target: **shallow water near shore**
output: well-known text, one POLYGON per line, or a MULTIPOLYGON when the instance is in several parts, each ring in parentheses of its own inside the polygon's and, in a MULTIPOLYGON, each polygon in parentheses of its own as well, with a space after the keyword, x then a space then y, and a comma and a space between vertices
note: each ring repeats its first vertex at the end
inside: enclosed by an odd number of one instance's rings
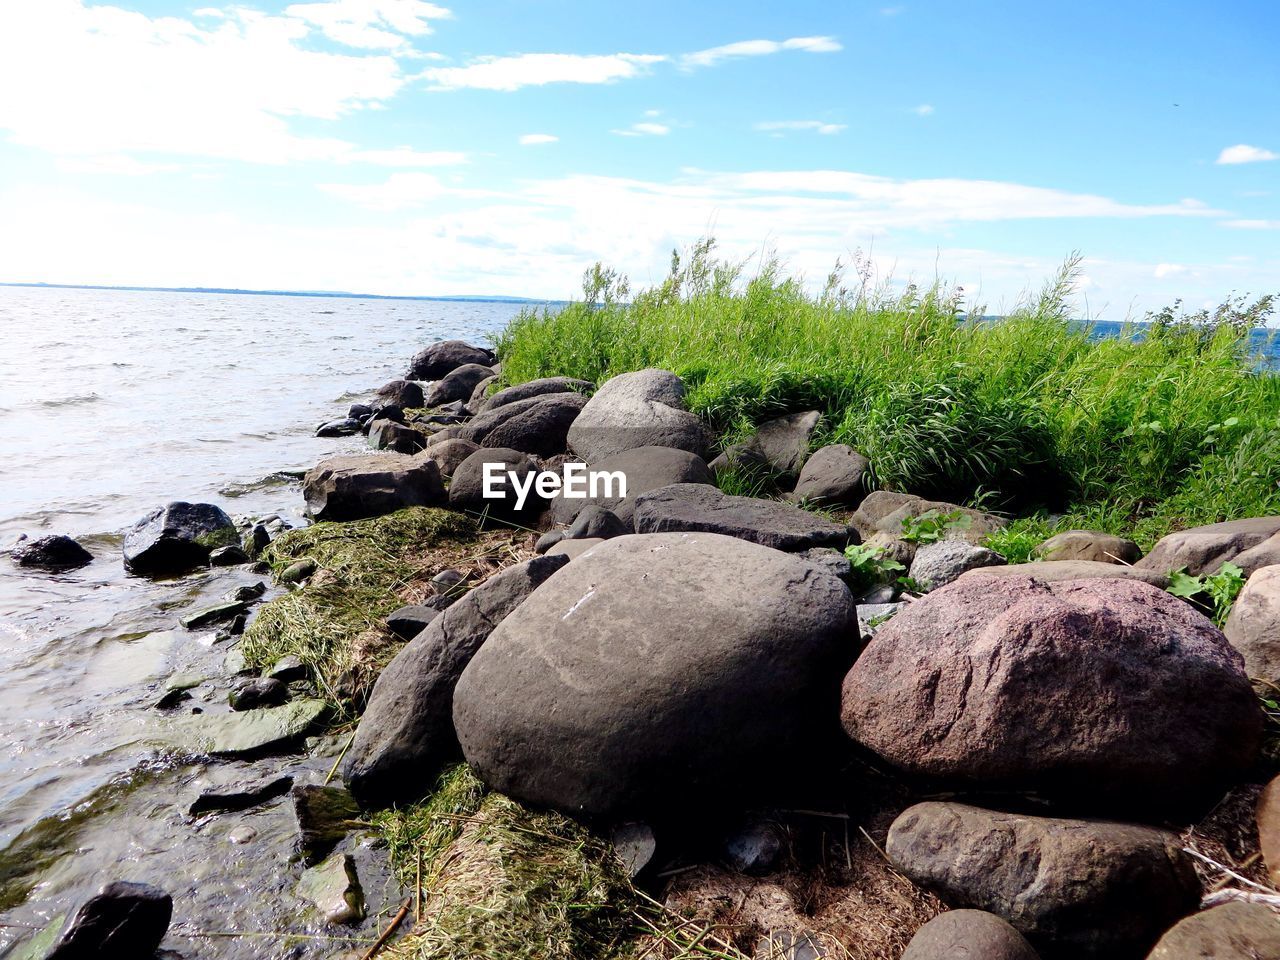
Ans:
MULTIPOLYGON (((0 288, 0 548, 23 534, 70 533, 96 556, 91 566, 61 576, 22 571, 0 558, 0 956, 22 956, 24 941, 112 879, 152 881, 175 896, 174 924, 164 946, 180 955, 219 958, 329 956, 343 946, 291 894, 301 867, 291 860, 295 829, 287 798, 238 814, 190 819, 185 810, 200 785, 287 769, 300 782, 322 782, 342 744, 326 744, 333 756, 286 756, 252 764, 199 764, 170 756, 157 745, 172 720, 153 708, 169 677, 181 672, 211 677, 182 710, 226 711, 225 647, 211 631, 185 631, 177 620, 238 586, 264 580, 242 568, 207 571, 167 582, 126 576, 119 556, 122 531, 155 506, 173 499, 216 502, 232 515, 278 515, 293 526, 304 522, 297 474, 332 452, 360 448, 364 440, 314 438, 316 424, 342 415, 349 402, 402 373, 412 353, 433 340, 455 337, 481 342, 521 308, 509 303, 374 300, 48 289, 0 288)), ((372 915, 354 935, 367 938, 400 904, 368 857, 360 868, 372 915)))

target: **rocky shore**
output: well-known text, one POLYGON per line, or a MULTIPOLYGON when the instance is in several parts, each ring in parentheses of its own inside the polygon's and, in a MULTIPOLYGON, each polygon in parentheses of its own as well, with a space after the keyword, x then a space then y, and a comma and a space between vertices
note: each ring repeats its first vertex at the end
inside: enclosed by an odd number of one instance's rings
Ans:
MULTIPOLYGON (((563 376, 509 384, 491 350, 446 340, 415 355, 405 375, 318 429, 319 436, 367 436, 370 452, 327 458, 305 474, 302 490, 315 525, 294 530, 268 518, 236 522, 214 504, 169 503, 141 520, 123 541, 123 563, 138 576, 178 576, 209 564, 246 567, 264 578, 183 619, 183 626, 223 632, 230 711, 191 710, 179 679, 160 701, 173 751, 261 764, 257 776, 219 783, 184 801, 193 816, 215 816, 288 797, 297 822, 298 894, 334 934, 333 955, 353 958, 856 958, 860 960, 1273 960, 1280 957, 1280 706, 1280 517, 1246 517, 1169 534, 1144 555, 1138 544, 1102 531, 1062 530, 1013 563, 999 549, 1010 517, 876 486, 876 463, 846 444, 817 445, 820 411, 790 410, 728 443, 685 406, 685 383, 669 370, 641 369, 596 384, 563 376), (318 782, 296 782, 269 765, 271 755, 320 741, 330 769, 318 782), (570 495, 575 464, 626 481, 570 495), (361 871, 372 856, 396 878, 376 889, 361 871), (1239 595, 1215 592, 1213 577, 1236 571, 1239 595)), ((16 957, 152 956, 184 905, 167 891, 119 878, 16 957)), ((15 562, 63 570, 88 556, 66 537, 20 544, 15 562)))

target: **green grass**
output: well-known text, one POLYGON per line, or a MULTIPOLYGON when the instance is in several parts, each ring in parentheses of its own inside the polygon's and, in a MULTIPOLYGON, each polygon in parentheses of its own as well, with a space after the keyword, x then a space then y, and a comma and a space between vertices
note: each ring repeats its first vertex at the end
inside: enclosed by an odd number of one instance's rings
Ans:
POLYGON ((973 319, 957 291, 943 286, 844 290, 835 274, 823 294, 813 295, 770 260, 749 277, 737 266, 716 260, 705 242, 661 284, 632 296, 610 272, 593 272, 586 299, 557 311, 526 310, 495 339, 507 383, 560 374, 601 382, 619 373, 651 366, 671 369, 686 379, 690 407, 717 430, 740 436, 744 424, 812 407, 824 412, 818 442, 848 442, 871 459, 879 486, 1026 515, 1040 509, 1131 536, 1145 547, 1170 529, 1280 510, 1280 377, 1259 374, 1244 328, 1269 314, 1270 300, 1227 313, 1217 325, 1199 326, 1172 312, 1144 335, 1090 340, 1087 327, 1071 321, 1071 298, 1078 260, 1073 259, 1036 295, 999 322, 973 319))

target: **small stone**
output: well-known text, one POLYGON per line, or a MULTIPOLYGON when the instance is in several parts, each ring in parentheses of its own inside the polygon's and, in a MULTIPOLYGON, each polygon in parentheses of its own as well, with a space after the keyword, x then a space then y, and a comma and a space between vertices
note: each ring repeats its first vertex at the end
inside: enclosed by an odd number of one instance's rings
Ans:
POLYGON ((727 861, 736 871, 752 874, 761 874, 769 872, 777 862, 784 848, 785 838, 782 830, 777 824, 767 821, 757 821, 749 824, 727 839, 724 850, 727 861))
POLYGON ((360 825, 360 810, 350 793, 342 787, 314 785, 296 785, 291 792, 299 833, 299 847, 304 863, 310 865, 320 862, 352 830, 360 825))
POLYGON ((242 825, 234 828, 228 833, 228 840, 232 843, 238 845, 243 845, 251 843, 257 839, 258 833, 256 829, 247 825, 242 825))
POLYGON ((321 438, 330 438, 354 435, 360 429, 361 421, 353 418, 343 418, 336 420, 329 421, 318 426, 314 435, 321 438))
POLYGON ((455 569, 447 569, 434 575, 429 582, 430 587, 437 595, 446 596, 458 593, 460 587, 467 579, 464 573, 455 569))
POLYGON ((611 840, 617 855, 632 879, 638 876, 652 860, 656 850, 656 839, 650 826, 642 822, 628 822, 620 824, 612 831, 611 840))
POLYGON ((188 812, 193 816, 214 812, 238 811, 260 804, 289 792, 294 782, 292 775, 285 774, 276 776, 259 778, 252 780, 242 780, 202 790, 190 806, 188 812))
POLYGON ((290 683, 295 681, 309 679, 309 669, 298 656, 290 655, 280 659, 265 672, 264 676, 278 680, 284 683, 290 683))
POLYGON ((859 628, 862 637, 869 640, 879 628, 900 611, 906 604, 902 602, 892 602, 888 603, 859 603, 856 608, 859 628))
POLYGON ((315 560, 311 558, 303 558, 287 566, 278 576, 278 581, 283 584, 297 584, 313 575, 316 571, 318 566, 315 560))
POLYGON ((267 588, 265 583, 261 581, 255 584, 242 586, 235 589, 226 594, 223 599, 228 602, 249 603, 262 597, 265 593, 267 588))
POLYGON ((276 678, 258 678, 243 682, 230 692, 228 700, 233 711, 243 711, 281 705, 288 699, 289 693, 288 687, 276 678))
POLYGON ((545 555, 549 556, 566 556, 571 560, 576 559, 594 547, 606 541, 598 538, 588 538, 586 539, 563 539, 550 548, 545 555))
POLYGON ((535 544, 534 549, 535 553, 540 555, 544 554, 554 546, 566 538, 566 532, 562 530, 553 530, 545 533, 539 537, 535 544))
POLYGON ((313 903, 327 922, 333 924, 356 924, 365 917, 365 900, 358 878, 353 858, 348 854, 334 854, 320 864, 305 871, 297 887, 297 896, 313 903))
POLYGON ((363 422, 373 415, 374 409, 371 405, 363 403, 354 403, 349 406, 347 418, 363 422))
POLYGON ((238 648, 233 648, 226 653, 223 662, 223 669, 228 673, 234 675, 245 673, 249 668, 245 657, 242 651, 238 648))
POLYGON ((1035 558, 1046 561, 1081 560, 1127 565, 1132 565, 1142 558, 1141 549, 1132 541, 1100 531, 1074 529, 1057 534, 1043 541, 1034 551, 1035 558))
POLYGON ((249 563, 252 557, 240 546, 232 544, 215 549, 210 554, 210 564, 215 567, 234 566, 249 563))
POLYGON ((180 619, 181 625, 188 629, 196 629, 230 620, 245 612, 246 608, 242 602, 230 602, 216 605, 180 619))

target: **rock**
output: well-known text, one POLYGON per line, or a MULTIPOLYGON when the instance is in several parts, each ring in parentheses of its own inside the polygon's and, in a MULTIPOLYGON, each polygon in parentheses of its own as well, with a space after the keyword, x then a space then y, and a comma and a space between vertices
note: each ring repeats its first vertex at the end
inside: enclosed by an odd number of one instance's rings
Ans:
POLYGON ((328 711, 323 701, 312 699, 299 699, 283 706, 228 714, 201 714, 174 721, 167 739, 176 746, 191 753, 218 756, 232 756, 265 752, 291 744, 306 734, 328 711))
POLYGON ((775 501, 727 495, 713 486, 682 482, 640 495, 635 502, 634 525, 638 533, 692 532, 699 531, 723 534, 785 551, 798 551, 821 546, 843 547, 859 541, 855 531, 803 509, 775 501))
POLYGON ((286 566, 277 577, 279 583, 286 585, 301 583, 315 574, 318 567, 317 563, 313 558, 305 557, 286 566))
POLYGON ((1260 544, 1280 532, 1280 516, 1272 516, 1237 520, 1206 525, 1172 533, 1157 542, 1149 554, 1138 562, 1137 566, 1161 573, 1185 569, 1189 575, 1198 576, 1215 573, 1224 562, 1233 560, 1242 553, 1260 544))
POLYGON ((883 626, 852 668, 844 683, 843 723, 852 738, 908 772, 1012 790, 1062 794, 1096 803, 1112 796, 1158 804, 1208 788, 1247 769, 1257 752, 1262 718, 1238 655, 1209 621, 1179 599, 1138 581, 1097 580, 1045 583, 1027 578, 969 575, 908 605, 883 626))
POLYGON ((114 881, 103 886, 96 895, 83 904, 69 922, 46 960, 92 960, 146 958, 153 956, 167 932, 172 916, 172 898, 162 890, 149 884, 114 881))
POLYGON ((892 824, 884 847, 890 859, 915 883, 937 890, 947 899, 1000 915, 1038 947, 1051 945, 1056 955, 1084 958, 1132 955, 1148 948, 1162 932, 1199 903, 1200 884, 1177 834, 1149 827, 1115 822, 1061 819, 1004 813, 958 803, 928 802, 909 807, 892 824))
POLYGON ((556 558, 538 557, 510 567, 478 585, 426 627, 404 647, 378 677, 342 768, 344 781, 357 800, 367 808, 417 800, 428 793, 445 764, 461 756, 452 721, 453 690, 461 673, 498 623, 567 561, 556 558))
POLYGON ((125 568, 136 574, 162 576, 184 573, 206 564, 212 549, 237 542, 238 534, 229 516, 218 507, 210 504, 175 501, 157 509, 139 521, 125 536, 123 548, 125 568))
POLYGON ((484 411, 459 429, 459 436, 485 447, 514 449, 541 457, 551 457, 565 452, 568 432, 588 400, 580 394, 570 392, 537 396, 484 411))
POLYGON ((254 584, 240 586, 224 595, 223 599, 228 602, 250 603, 261 598, 265 593, 267 588, 265 582, 260 581, 254 584))
POLYGON ((449 438, 438 442, 429 443, 422 453, 423 457, 433 460, 439 468, 441 475, 446 478, 451 478, 459 465, 470 455, 480 449, 478 445, 470 441, 458 438, 449 438))
POLYGON ((373 406, 373 411, 370 417, 364 424, 364 432, 368 432, 376 420, 383 419, 403 424, 407 421, 403 408, 398 404, 388 401, 376 401, 373 406))
POLYGON ((1036 547, 1033 553, 1041 561, 1069 561, 1080 560, 1113 564, 1132 565, 1142 558, 1142 552, 1138 545, 1131 540, 1098 531, 1073 529, 1052 536, 1036 547))
POLYGON ((811 436, 821 416, 819 410, 792 414, 763 423, 744 441, 727 448, 708 465, 716 473, 734 467, 761 470, 789 479, 796 478, 808 455, 811 436))
POLYGON ((1280 915, 1263 903, 1231 902, 1195 914, 1182 920, 1160 938, 1146 960, 1263 960, 1267 958, 1280 958, 1280 915))
POLYGON ((398 379, 386 383, 376 391, 377 397, 402 409, 409 408, 421 408, 427 405, 424 401, 424 393, 422 385, 412 380, 398 379))
POLYGON ((379 418, 371 422, 368 436, 369 446, 376 450, 384 450, 404 454, 414 454, 424 449, 428 444, 428 438, 426 434, 412 427, 391 420, 379 418))
POLYGON ((492 352, 486 349, 473 346, 459 340, 448 340, 434 343, 416 354, 412 360, 406 377, 413 380, 432 381, 441 379, 454 370, 466 364, 478 364, 490 367, 495 358, 492 352))
POLYGON ((442 613, 440 609, 424 605, 410 605, 399 608, 386 618, 386 625, 393 635, 403 640, 410 640, 423 630, 442 613))
POLYGON ((836 444, 820 448, 811 455, 800 470, 798 481, 789 499, 823 505, 858 506, 866 495, 870 480, 870 461, 848 445, 836 444))
POLYGON ((756 875, 770 872, 778 861, 784 849, 786 838, 781 828, 775 823, 768 821, 756 821, 746 825, 728 838, 724 846, 725 859, 735 871, 756 875))
POLYGON ((359 422, 363 422, 371 418, 374 412, 374 408, 371 404, 358 403, 354 403, 349 406, 347 417, 359 422))
POLYGON ((909 577, 927 590, 936 589, 954 581, 962 574, 970 570, 1005 565, 1005 559, 988 548, 974 545, 962 540, 945 540, 920 546, 917 550, 909 569, 909 577))
POLYGON ((1125 580, 1147 583, 1161 590, 1169 585, 1168 575, 1139 567, 1092 560, 1047 560, 991 567, 984 567, 961 575, 960 581, 975 577, 1020 578, 1029 577, 1045 583, 1078 580, 1125 580))
POLYGON ((1269 783, 1260 794, 1257 806, 1257 824, 1260 841, 1260 851, 1273 884, 1280 885, 1280 775, 1269 783))
POLYGON ((567 539, 561 540, 547 550, 545 555, 553 557, 566 557, 570 560, 576 559, 597 545, 605 541, 599 538, 567 539))
POLYGON ((862 637, 869 641, 881 627, 908 604, 901 602, 886 602, 884 603, 858 603, 856 608, 859 631, 862 637))
POLYGON ((63 535, 52 535, 31 540, 25 537, 20 538, 18 543, 11 552, 12 559, 18 566, 42 569, 55 572, 80 568, 92 562, 92 554, 71 537, 63 535))
POLYGON ((1280 532, 1262 541, 1237 555, 1231 562, 1240 567, 1246 577, 1250 577, 1258 570, 1267 566, 1280 565, 1280 532))
POLYGON ((566 532, 562 530, 553 530, 541 535, 535 543, 534 550, 536 554, 542 555, 548 552, 548 550, 566 538, 566 532))
POLYGON ((642 494, 676 483, 697 483, 714 485, 714 477, 704 460, 695 454, 669 447, 639 447, 603 459, 590 466, 593 470, 621 474, 626 477, 626 496, 600 496, 573 500, 559 495, 552 501, 550 515, 553 523, 569 525, 582 510, 589 506, 597 506, 611 511, 627 526, 633 525, 635 500, 642 494))
POLYGON ((656 850, 656 839, 652 830, 647 824, 640 822, 627 822, 619 825, 612 830, 611 841, 618 857, 622 862, 630 878, 635 879, 652 860, 656 850))
POLYGON ((900 960, 1039 960, 1039 956, 1021 933, 998 915, 978 910, 961 909, 945 912, 927 923, 916 933, 900 960))
POLYGON ((288 701, 289 691, 287 685, 275 678, 256 678, 242 682, 230 692, 228 701, 233 711, 244 711, 267 707, 278 706, 288 701))
POLYGON ((291 793, 299 834, 298 848, 304 864, 311 866, 323 860, 350 831, 361 826, 359 807, 348 791, 342 787, 307 784, 293 786, 291 793))
POLYGON ((494 376, 488 365, 469 363, 456 368, 431 385, 426 394, 426 407, 436 407, 456 401, 463 405, 469 400, 479 383, 494 376))
POLYGON ((1250 577, 1236 599, 1223 629, 1227 639, 1243 656, 1245 670, 1249 677, 1270 683, 1280 682, 1280 564, 1261 568, 1250 577))
POLYGON ((624 524, 618 516, 605 508, 590 504, 580 512, 569 527, 565 535, 565 539, 608 539, 633 532, 629 524, 624 524))
POLYGON ((456 596, 465 590, 467 575, 462 571, 455 569, 445 569, 434 575, 429 581, 429 585, 437 596, 456 596))
POLYGON ((1005 522, 997 516, 942 501, 931 501, 912 495, 880 490, 867 495, 851 518, 851 522, 865 541, 880 533, 885 533, 889 538, 901 539, 904 522, 932 511, 941 516, 960 514, 968 519, 960 524, 954 524, 945 529, 942 539, 957 539, 978 544, 987 536, 1004 528, 1005 522))
POLYGON ((473 416, 481 412, 488 397, 491 386, 497 382, 499 378, 494 374, 478 382, 464 407, 466 413, 473 416))
POLYGON ((586 394, 594 389, 594 384, 587 381, 565 377, 552 377, 530 381, 502 389, 487 398, 480 408, 483 411, 493 410, 511 403, 549 394, 574 392, 586 394))
POLYGON ((366 915, 365 899, 358 877, 354 861, 350 854, 333 854, 317 866, 305 870, 298 884, 296 892, 299 898, 313 903, 327 923, 348 925, 360 922, 366 915))
POLYGON ((251 528, 249 532, 245 537, 242 545, 246 553, 253 559, 257 559, 271 542, 271 533, 263 523, 256 523, 251 528))
POLYGON ((708 438, 700 420, 686 410, 684 383, 672 372, 654 369, 647 369, 613 377, 602 385, 586 405, 569 430, 568 437, 569 448, 590 463, 636 448, 657 446, 681 449, 702 457, 705 452, 708 438))
POLYGON ((241 602, 226 602, 204 609, 180 619, 181 626, 192 630, 233 619, 246 611, 247 605, 241 602))
POLYGON ((363 421, 349 417, 325 422, 316 428, 315 436, 322 438, 331 438, 349 436, 359 433, 362 426, 363 421))
POLYGON ((847 588, 831 574, 793 556, 733 538, 701 533, 619 537, 602 542, 547 580, 496 628, 463 672, 454 692, 454 725, 468 764, 494 789, 529 803, 590 816, 612 817, 680 809, 730 796, 743 804, 772 785, 758 771, 799 763, 824 740, 838 693, 838 673, 853 655, 854 610, 847 588))
POLYGON ((287 684, 308 679, 309 671, 304 662, 297 655, 288 655, 278 660, 264 672, 264 678, 275 679, 287 684))
POLYGON ((456 469, 449 488, 449 504, 451 508, 478 516, 491 517, 498 520, 534 517, 542 511, 544 502, 530 485, 525 503, 518 508, 518 493, 507 474, 512 472, 516 474, 519 483, 525 483, 530 474, 538 474, 538 465, 527 455, 515 449, 482 447, 465 459, 456 469), (494 499, 485 497, 485 464, 496 464, 501 481, 493 486, 502 495, 494 499))
POLYGON ((841 550, 827 547, 817 547, 802 551, 799 551, 799 555, 810 562, 823 567, 840 579, 848 586, 852 583, 852 569, 849 561, 841 550))
POLYGON ((209 561, 211 566, 220 567, 240 565, 249 563, 252 557, 240 546, 236 544, 217 548, 210 553, 209 561))
POLYGON ((439 467, 428 457, 384 453, 361 456, 340 456, 323 461, 309 471, 304 478, 304 494, 309 510, 317 520, 354 520, 379 516, 412 506, 428 506, 442 504, 446 497, 439 467))
POLYGON ((198 816, 206 813, 238 811, 259 805, 289 792, 294 782, 292 775, 284 774, 246 780, 242 780, 202 790, 187 810, 191 816, 198 816))

